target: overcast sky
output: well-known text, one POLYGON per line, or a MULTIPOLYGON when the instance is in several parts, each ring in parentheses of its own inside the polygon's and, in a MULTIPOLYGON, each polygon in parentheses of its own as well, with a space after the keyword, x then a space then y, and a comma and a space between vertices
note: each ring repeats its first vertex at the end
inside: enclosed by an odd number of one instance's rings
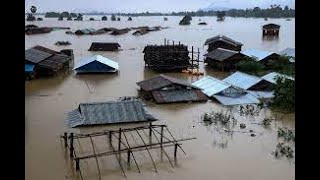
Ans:
POLYGON ((289 7, 294 8, 294 4, 295 0, 25 0, 25 6, 27 11, 29 11, 31 5, 36 5, 38 12, 57 11, 71 11, 75 12, 84 11, 92 11, 113 12, 147 12, 145 11, 153 12, 192 11, 196 11, 202 8, 205 8, 213 4, 215 6, 233 8, 241 9, 246 8, 251 8, 257 6, 263 7, 267 7, 271 4, 289 5, 289 7))

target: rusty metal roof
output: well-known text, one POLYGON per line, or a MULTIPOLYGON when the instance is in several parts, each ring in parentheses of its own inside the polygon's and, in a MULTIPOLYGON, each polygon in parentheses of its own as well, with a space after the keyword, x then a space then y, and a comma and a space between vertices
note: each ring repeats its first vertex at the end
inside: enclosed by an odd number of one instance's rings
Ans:
POLYGON ((171 103, 184 102, 188 102, 207 101, 207 97, 203 94, 201 90, 196 89, 181 89, 177 90, 160 90, 152 91, 152 95, 156 102, 157 103, 171 103))
POLYGON ((210 38, 205 41, 205 45, 206 45, 217 42, 218 41, 222 41, 226 43, 230 44, 234 46, 242 46, 243 44, 230 38, 223 35, 217 35, 217 36, 210 38))
POLYGON ((138 82, 137 85, 141 87, 144 91, 151 91, 160 89, 174 84, 180 85, 188 87, 191 87, 195 89, 199 89, 198 87, 194 86, 190 83, 186 81, 163 75, 162 73, 161 75, 154 77, 150 79, 138 82))

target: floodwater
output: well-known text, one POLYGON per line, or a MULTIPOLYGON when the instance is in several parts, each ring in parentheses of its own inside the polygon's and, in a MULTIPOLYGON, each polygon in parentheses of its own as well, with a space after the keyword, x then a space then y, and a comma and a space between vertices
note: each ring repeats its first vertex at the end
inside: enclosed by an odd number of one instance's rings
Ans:
MULTIPOLYGON (((133 21, 127 21, 127 17, 122 17, 121 21, 110 21, 110 15, 107 21, 86 21, 80 22, 52 19, 46 19, 32 23, 39 26, 69 26, 73 32, 80 28, 92 28, 113 27, 120 28, 142 26, 168 26, 169 28, 139 36, 133 36, 131 31, 127 34, 116 36, 108 35, 82 36, 66 35, 64 30, 59 30, 46 34, 25 36, 25 49, 38 45, 58 50, 66 48, 53 45, 57 41, 70 41, 73 45, 65 47, 74 49, 75 61, 82 57, 98 54, 108 57, 119 63, 120 73, 112 75, 76 75, 72 72, 52 78, 36 79, 25 83, 25 171, 26 179, 33 180, 79 179, 60 140, 59 136, 66 132, 86 133, 95 131, 130 127, 139 125, 103 126, 84 128, 67 129, 65 121, 66 113, 76 108, 80 102, 106 101, 114 100, 121 96, 136 96, 138 88, 136 82, 152 77, 158 73, 145 69, 142 50, 148 44, 163 44, 165 38, 176 43, 180 42, 200 50, 200 58, 207 48, 203 46, 206 39, 219 34, 223 34, 243 43, 243 49, 253 48, 265 50, 280 51, 286 48, 295 46, 295 18, 288 22, 284 19, 270 19, 266 21, 260 18, 226 18, 225 22, 217 22, 215 17, 194 17, 190 26, 178 26, 181 17, 169 17, 169 21, 163 21, 163 17, 133 17, 133 21), (118 52, 88 52, 91 42, 118 42, 123 50, 118 52), (262 33, 261 26, 271 22, 281 25, 279 40, 262 40, 262 33), (208 26, 198 26, 199 19, 206 22, 208 26)), ((162 162, 158 157, 160 150, 152 150, 159 173, 155 172, 146 152, 135 153, 142 172, 138 173, 136 169, 126 170, 127 179, 133 180, 148 179, 178 179, 189 180, 198 179, 205 180, 209 179, 226 180, 234 179, 243 180, 290 180, 295 179, 295 161, 284 158, 276 159, 272 154, 278 142, 277 135, 277 128, 283 126, 295 129, 295 115, 273 112, 267 109, 263 109, 258 116, 239 116, 238 107, 229 109, 214 102, 209 101, 204 103, 157 105, 146 101, 149 111, 161 120, 153 124, 167 124, 169 128, 177 138, 195 137, 198 139, 182 142, 182 146, 187 154, 185 155, 178 149, 178 164, 173 169, 165 157, 162 162), (231 135, 224 133, 221 127, 213 125, 205 125, 201 120, 201 114, 211 111, 230 110, 239 122, 234 130, 240 131, 239 123, 244 122, 247 126, 243 131, 253 130, 257 136, 252 137, 247 133, 235 132, 231 135), (263 117, 276 117, 268 129, 254 123, 260 122, 263 117)), ((111 156, 99 159, 100 168, 103 179, 116 180, 124 178, 115 156, 111 156)), ((99 178, 94 158, 86 162, 80 163, 84 179, 94 180, 99 178)), ((222 78, 228 75, 207 68, 201 63, 201 70, 206 74, 222 78)), ((199 78, 181 73, 165 73, 192 82, 199 78)), ((103 152, 103 141, 96 141, 97 152, 103 152)), ((90 142, 81 142, 82 148, 90 148, 90 142)), ((168 147, 167 152, 173 159, 173 147, 168 147)), ((126 160, 126 153, 122 156, 126 160)))

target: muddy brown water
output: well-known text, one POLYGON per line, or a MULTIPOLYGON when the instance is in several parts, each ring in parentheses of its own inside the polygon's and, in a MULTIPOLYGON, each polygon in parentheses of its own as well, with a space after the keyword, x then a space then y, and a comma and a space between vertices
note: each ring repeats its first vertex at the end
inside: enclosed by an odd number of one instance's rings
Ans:
MULTIPOLYGON (((262 40, 261 26, 266 23, 263 19, 255 18, 226 18, 226 22, 217 22, 215 17, 201 17, 202 21, 208 22, 208 26, 197 26, 199 18, 195 17, 190 26, 177 26, 181 17, 169 17, 169 21, 163 21, 163 17, 134 17, 132 21, 127 21, 124 16, 120 22, 103 21, 88 21, 78 22, 49 19, 33 23, 40 26, 68 26, 73 31, 80 28, 86 28, 152 26, 161 25, 170 28, 136 37, 131 35, 132 31, 125 35, 115 36, 108 35, 82 36, 65 35, 65 30, 54 31, 48 34, 25 36, 25 49, 29 48, 35 45, 39 45, 58 50, 65 48, 73 48, 76 61, 83 57, 94 54, 101 54, 118 62, 120 67, 120 73, 111 75, 75 75, 74 72, 56 77, 29 81, 25 83, 25 171, 26 179, 34 180, 79 179, 63 147, 59 137, 64 131, 80 133, 137 126, 142 124, 102 126, 83 128, 68 129, 64 121, 66 113, 74 109, 82 102, 88 102, 114 100, 121 96, 133 96, 138 94, 136 82, 155 76, 157 73, 144 68, 143 54, 142 50, 146 44, 161 44, 165 38, 199 48, 202 56, 207 48, 203 46, 205 39, 220 34, 229 36, 243 43, 243 49, 251 48, 278 51, 295 46, 295 20, 289 21, 282 19, 270 19, 266 21, 281 24, 280 37, 276 40, 262 40), (123 50, 118 52, 91 52, 87 51, 92 41, 118 42, 123 50), (64 47, 58 47, 53 44, 57 41, 66 41, 70 41, 73 45, 64 47)), ((284 126, 295 129, 295 114, 284 114, 263 109, 258 116, 239 116, 238 107, 226 108, 214 102, 209 101, 204 103, 157 105, 151 102, 145 102, 151 114, 161 119, 154 124, 167 124, 169 128, 177 138, 196 137, 197 139, 183 142, 182 146, 188 155, 184 155, 178 148, 178 160, 176 168, 172 168, 165 157, 162 162, 159 156, 160 150, 152 150, 159 173, 155 172, 146 152, 140 152, 135 154, 140 165, 142 173, 138 173, 133 164, 131 171, 126 169, 127 179, 202 179, 212 179, 227 180, 231 179, 246 180, 252 179, 269 180, 287 180, 295 179, 295 167, 294 160, 289 160, 285 158, 277 159, 271 154, 278 142, 277 135, 277 128, 284 126), (239 122, 234 130, 240 130, 239 123, 244 122, 247 126, 246 131, 253 130, 257 136, 252 138, 248 133, 234 133, 230 135, 224 133, 222 129, 213 125, 206 126, 201 120, 201 115, 212 110, 230 110, 239 122), (260 121, 265 117, 274 117, 278 120, 272 122, 271 126, 267 128, 251 123, 260 121)), ((102 179, 125 179, 114 156, 99 159, 102 179)), ((94 158, 80 164, 85 179, 98 179, 98 173, 94 158)), ((214 71, 207 68, 201 63, 201 69, 205 74, 223 78, 229 74, 214 71)), ((199 78, 180 73, 165 73, 169 75, 193 82, 199 78)), ((95 142, 98 152, 102 152, 104 140, 99 139, 95 142)), ((83 152, 89 149, 90 142, 81 142, 83 152)), ((173 147, 168 147, 167 152, 173 159, 173 147)), ((123 154, 124 160, 127 154, 123 154)))

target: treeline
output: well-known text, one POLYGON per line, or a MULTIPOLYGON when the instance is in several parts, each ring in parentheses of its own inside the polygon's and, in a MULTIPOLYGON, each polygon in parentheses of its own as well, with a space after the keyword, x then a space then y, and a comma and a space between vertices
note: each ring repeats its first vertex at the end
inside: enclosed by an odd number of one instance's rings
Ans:
MULTIPOLYGON (((286 6, 283 8, 279 5, 271 5, 270 8, 262 9, 258 7, 256 7, 252 9, 232 9, 224 12, 226 16, 235 17, 261 17, 280 18, 295 17, 295 10, 291 9, 286 6)), ((191 12, 187 11, 183 12, 161 13, 151 13, 147 12, 139 13, 119 13, 119 15, 128 16, 184 16, 188 14, 188 15, 195 16, 217 16, 217 15, 222 12, 216 11, 204 11, 200 10, 195 12, 191 11, 191 12)))

